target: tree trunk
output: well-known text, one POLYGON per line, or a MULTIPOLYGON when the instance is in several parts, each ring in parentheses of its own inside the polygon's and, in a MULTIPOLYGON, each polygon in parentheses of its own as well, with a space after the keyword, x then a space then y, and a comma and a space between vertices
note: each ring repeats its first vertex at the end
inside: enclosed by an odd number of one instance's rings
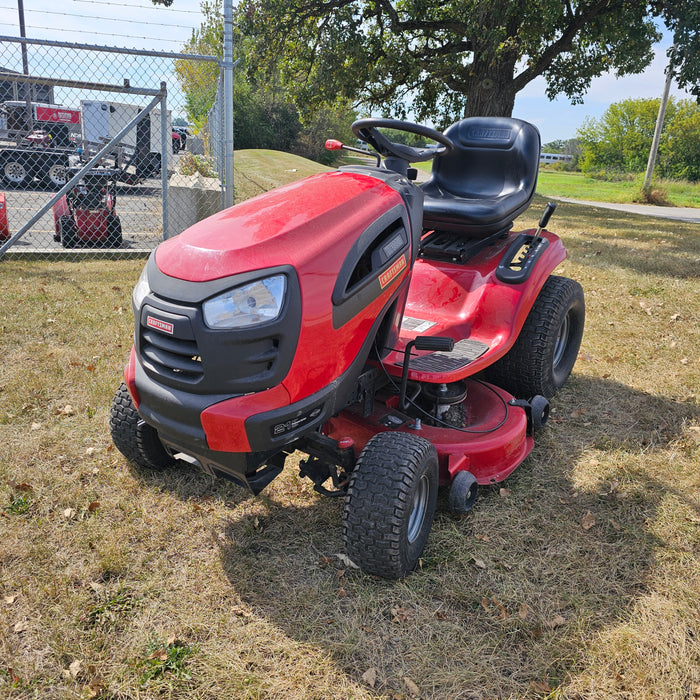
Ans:
POLYGON ((479 116, 501 116, 510 117, 513 111, 516 92, 513 83, 514 63, 486 65, 476 61, 470 68, 471 74, 465 82, 465 91, 466 101, 464 113, 464 117, 479 116))

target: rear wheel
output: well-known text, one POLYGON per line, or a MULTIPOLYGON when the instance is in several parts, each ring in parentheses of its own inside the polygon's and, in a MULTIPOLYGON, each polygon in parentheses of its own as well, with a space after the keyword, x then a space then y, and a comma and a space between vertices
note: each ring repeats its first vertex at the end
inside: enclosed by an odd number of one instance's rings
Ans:
POLYGON ((119 217, 113 214, 109 214, 107 217, 107 247, 117 248, 121 247, 123 240, 121 223, 119 217))
POLYGON ((406 433, 385 433, 373 436, 363 450, 351 475, 343 515, 343 539, 348 556, 366 572, 390 579, 405 577, 416 567, 426 544, 436 508, 438 485, 438 464, 436 450, 430 442, 421 437, 406 433))
POLYGON ((60 217, 59 222, 60 240, 64 248, 75 248, 78 242, 77 230, 74 222, 71 216, 65 215, 60 217))
POLYGON ((44 180, 47 186, 59 188, 66 184, 68 180, 66 166, 59 164, 53 164, 48 167, 44 176, 44 180))
POLYGON ((573 369, 581 343, 584 328, 585 312, 584 293, 579 283, 569 278, 550 276, 540 292, 514 345, 505 356, 488 368, 486 374, 488 379, 518 397, 528 398, 539 394, 550 399, 564 384, 573 369))
POLYGON ((26 184, 29 180, 29 173, 27 168, 21 161, 14 159, 7 159, 2 166, 2 177, 9 187, 19 187, 26 184))
POLYGON ((157 470, 162 470, 174 465, 175 461, 166 451, 161 443, 156 430, 144 422, 139 415, 128 391, 126 384, 122 382, 112 401, 109 422, 112 439, 118 450, 130 461, 142 467, 157 470))

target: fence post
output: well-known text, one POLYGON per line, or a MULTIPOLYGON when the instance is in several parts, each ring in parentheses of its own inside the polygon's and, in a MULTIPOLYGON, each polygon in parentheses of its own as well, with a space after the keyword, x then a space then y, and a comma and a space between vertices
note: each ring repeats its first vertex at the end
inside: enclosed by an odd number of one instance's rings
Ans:
POLYGON ((172 133, 167 126, 168 122, 167 115, 167 84, 162 80, 160 84, 162 94, 161 103, 161 177, 162 199, 162 222, 163 232, 162 236, 165 241, 169 234, 168 205, 168 147, 172 152, 172 133))
POLYGON ((233 55, 233 0, 224 0, 224 61, 223 66, 224 88, 224 147, 225 181, 224 204, 227 208, 234 205, 234 155, 233 151, 234 145, 233 102, 233 76, 234 72, 233 55))

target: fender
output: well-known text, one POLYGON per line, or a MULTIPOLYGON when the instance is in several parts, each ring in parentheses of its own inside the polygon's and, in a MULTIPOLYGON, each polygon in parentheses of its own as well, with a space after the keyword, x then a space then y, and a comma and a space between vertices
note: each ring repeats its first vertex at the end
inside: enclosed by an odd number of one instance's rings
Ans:
POLYGON ((407 343, 418 335, 452 337, 456 342, 466 339, 485 344, 479 357, 449 373, 442 371, 438 373, 411 369, 409 379, 414 381, 445 382, 459 381, 480 371, 507 353, 516 341, 531 307, 550 274, 567 256, 566 250, 559 237, 545 230, 541 235, 549 241, 547 247, 539 257, 527 280, 517 284, 499 279, 497 268, 520 232, 512 232, 497 245, 488 247, 469 260, 469 265, 419 258, 414 267, 399 341, 394 352, 387 357, 385 367, 391 375, 400 376, 404 350, 407 343))

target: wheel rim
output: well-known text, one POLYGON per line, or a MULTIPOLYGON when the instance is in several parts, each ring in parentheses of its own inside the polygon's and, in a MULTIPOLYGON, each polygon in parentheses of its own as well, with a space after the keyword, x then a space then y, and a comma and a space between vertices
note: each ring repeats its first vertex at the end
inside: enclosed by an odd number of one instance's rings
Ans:
POLYGON ((21 164, 13 161, 6 164, 4 170, 5 177, 12 182, 18 184, 24 180, 26 176, 26 170, 21 164))
POLYGON ((553 362, 553 367, 556 369, 560 364, 565 354, 569 340, 570 330, 570 323, 569 314, 567 313, 559 329, 557 337, 555 342, 553 362))
POLYGON ((67 175, 65 167, 58 165, 54 165, 48 170, 49 178, 53 184, 61 186, 65 185, 67 181, 67 175))
POLYGON ((418 484, 414 495, 412 511, 409 519, 408 530, 408 540, 411 544, 417 539, 421 532, 425 518, 426 513, 429 500, 430 488, 430 484, 427 475, 423 474, 418 484))

